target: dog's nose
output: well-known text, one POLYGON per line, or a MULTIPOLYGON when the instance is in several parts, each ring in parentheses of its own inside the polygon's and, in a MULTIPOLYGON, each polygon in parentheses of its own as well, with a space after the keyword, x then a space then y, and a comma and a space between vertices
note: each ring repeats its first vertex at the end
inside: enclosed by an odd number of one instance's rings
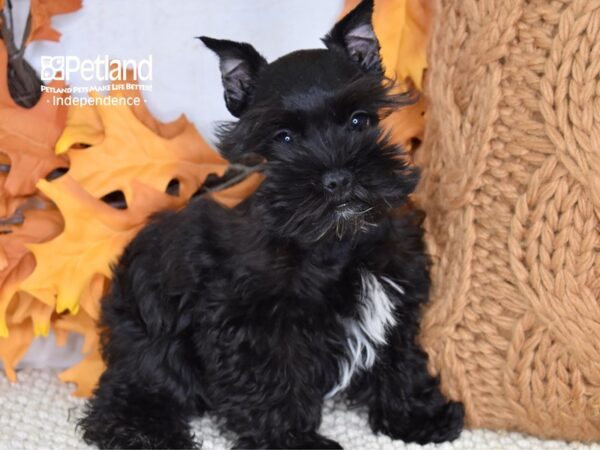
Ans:
POLYGON ((327 192, 341 196, 349 193, 352 183, 352 174, 348 170, 342 169, 337 169, 325 173, 322 178, 322 182, 324 187, 327 192))

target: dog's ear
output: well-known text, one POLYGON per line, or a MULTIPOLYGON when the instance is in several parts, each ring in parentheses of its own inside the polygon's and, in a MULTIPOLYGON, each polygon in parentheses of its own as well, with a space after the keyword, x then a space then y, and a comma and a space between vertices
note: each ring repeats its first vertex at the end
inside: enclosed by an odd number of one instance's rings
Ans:
POLYGON ((227 40, 220 40, 203 36, 199 38, 209 49, 213 51, 219 56, 225 102, 228 109, 234 117, 240 117, 247 106, 253 93, 257 76, 260 71, 267 63, 264 57, 257 52, 250 44, 235 42, 227 40))
POLYGON ((333 28, 322 40, 329 49, 341 49, 353 60, 358 63, 363 70, 368 73, 383 74, 383 68, 379 51, 380 47, 372 24, 373 0, 362 0, 358 5, 337 23, 333 28))

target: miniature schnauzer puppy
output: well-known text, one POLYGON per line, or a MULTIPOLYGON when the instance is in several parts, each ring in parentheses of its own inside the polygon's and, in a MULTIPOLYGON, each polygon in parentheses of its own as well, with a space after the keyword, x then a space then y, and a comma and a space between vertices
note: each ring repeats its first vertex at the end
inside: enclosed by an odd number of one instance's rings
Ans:
POLYGON ((463 426, 463 405, 445 399, 427 368, 427 357, 417 344, 421 308, 429 296, 428 264, 420 224, 413 212, 398 212, 417 183, 418 175, 403 159, 401 149, 390 143, 377 120, 408 97, 394 94, 385 78, 371 21, 373 1, 364 0, 323 38, 326 49, 296 51, 269 63, 249 44, 201 37, 202 42, 219 56, 226 106, 238 120, 220 128, 220 151, 231 161, 253 154, 260 155, 265 165, 265 180, 256 192, 238 207, 229 210, 199 195, 179 212, 168 212, 153 218, 126 249, 114 271, 113 287, 101 306, 101 350, 107 367, 80 423, 85 441, 103 448, 192 448, 198 445, 190 429, 189 419, 207 412, 237 438, 236 448, 341 448, 338 443, 319 434, 323 401, 341 395, 352 405, 367 407, 371 430, 408 442, 427 443, 456 439, 463 426))

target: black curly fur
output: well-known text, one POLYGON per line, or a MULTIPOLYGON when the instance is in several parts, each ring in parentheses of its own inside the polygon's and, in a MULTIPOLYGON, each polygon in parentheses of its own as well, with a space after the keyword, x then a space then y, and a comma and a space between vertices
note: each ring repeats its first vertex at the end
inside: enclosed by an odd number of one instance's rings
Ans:
MULTIPOLYGON (((237 45, 235 65, 229 64, 228 41, 205 40, 221 57, 223 77, 240 120, 221 128, 221 151, 232 160, 253 151, 266 159, 266 179, 256 193, 232 211, 199 196, 183 210, 159 215, 129 244, 115 269, 112 289, 101 305, 102 353, 107 367, 80 423, 85 441, 103 448, 192 448, 199 445, 190 431, 189 419, 210 410, 238 439, 236 446, 246 448, 340 448, 339 444, 318 434, 324 398, 337 386, 353 405, 368 407, 371 429, 408 442, 440 442, 458 437, 463 423, 463 405, 445 400, 438 388, 438 381, 426 372, 427 356, 416 344, 421 306, 429 296, 428 262, 416 213, 392 214, 392 209, 405 203, 419 176, 402 161, 400 148, 390 144, 377 124, 377 116, 398 101, 384 84, 379 60, 377 43, 352 42, 352 27, 370 26, 371 1, 364 1, 326 37, 327 50, 299 50, 268 65, 256 51, 237 45), (369 341, 377 356, 353 372, 349 384, 339 387, 344 365, 353 365, 349 331, 360 322, 362 308, 374 307, 375 299, 363 293, 368 276, 380 285, 390 308, 382 341, 369 341), (353 178, 346 190, 329 192, 323 187, 323 175, 343 170, 353 178), (362 111, 360 127, 349 124, 355 111, 362 111), (245 56, 256 60, 244 63, 245 56)), ((369 29, 356 31, 363 40, 369 29)), ((358 355, 367 361, 367 348, 358 355)))

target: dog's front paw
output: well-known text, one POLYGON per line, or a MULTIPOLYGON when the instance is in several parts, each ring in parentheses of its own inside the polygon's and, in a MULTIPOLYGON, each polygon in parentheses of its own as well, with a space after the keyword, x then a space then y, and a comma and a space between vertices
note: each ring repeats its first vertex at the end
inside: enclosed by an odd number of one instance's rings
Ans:
POLYGON ((337 442, 322 435, 315 433, 308 436, 303 440, 299 440, 299 442, 293 447, 300 449, 342 449, 343 447, 337 442))
POLYGON ((253 436, 249 436, 241 438, 236 442, 235 449, 261 449, 265 448, 306 449, 342 449, 343 447, 338 443, 315 432, 303 434, 286 433, 277 438, 264 438, 253 436))
POLYGON ((438 443, 455 440, 460 434, 464 423, 464 408, 461 402, 449 402, 437 408, 434 412, 426 411, 412 411, 408 414, 404 413, 400 414, 392 412, 380 411, 371 411, 370 416, 371 426, 374 432, 381 432, 395 439, 403 440, 405 442, 415 442, 422 445, 432 442, 438 443))

